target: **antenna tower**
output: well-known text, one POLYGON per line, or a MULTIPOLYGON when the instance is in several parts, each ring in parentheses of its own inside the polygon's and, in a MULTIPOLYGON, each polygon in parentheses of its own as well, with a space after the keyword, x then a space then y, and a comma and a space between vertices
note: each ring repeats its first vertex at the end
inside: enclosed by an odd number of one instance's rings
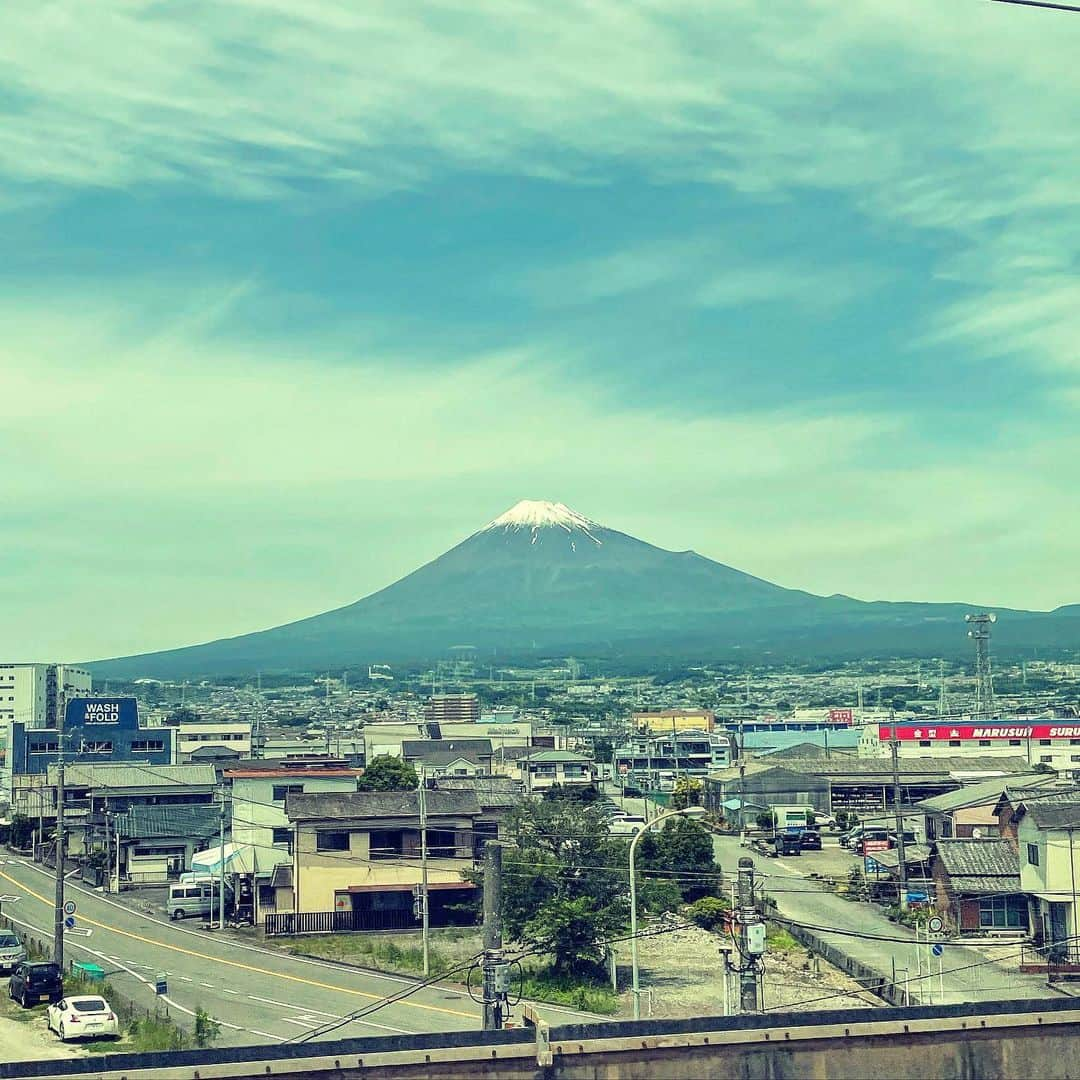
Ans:
POLYGON ((975 642, 976 656, 975 676, 976 680, 975 702, 972 719, 989 719, 993 711, 993 690, 989 651, 992 624, 996 622, 996 614, 992 613, 966 614, 965 621, 971 626, 967 634, 975 642))

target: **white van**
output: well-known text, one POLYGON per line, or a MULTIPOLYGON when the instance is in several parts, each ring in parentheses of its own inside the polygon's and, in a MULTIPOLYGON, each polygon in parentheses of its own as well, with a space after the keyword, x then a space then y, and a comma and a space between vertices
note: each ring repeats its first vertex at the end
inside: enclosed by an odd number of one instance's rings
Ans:
POLYGON ((167 911, 170 919, 180 919, 191 916, 209 915, 216 909, 219 892, 216 882, 203 881, 174 884, 170 886, 167 904, 167 911))

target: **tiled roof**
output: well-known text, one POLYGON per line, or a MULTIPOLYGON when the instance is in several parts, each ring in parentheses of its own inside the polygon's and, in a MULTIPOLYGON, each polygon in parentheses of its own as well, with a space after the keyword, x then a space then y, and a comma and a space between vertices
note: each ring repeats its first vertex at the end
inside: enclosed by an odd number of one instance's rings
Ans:
POLYGON ((994 778, 977 784, 969 785, 957 790, 919 802, 917 806, 935 812, 948 813, 956 810, 979 805, 996 803, 1005 791, 1016 793, 1037 788, 1056 781, 1056 775, 1033 773, 994 778))
POLYGON ((591 759, 584 755, 569 751, 553 750, 544 750, 528 755, 527 760, 534 763, 575 763, 586 764, 591 763, 591 759))
MULTIPOLYGON (((774 769, 783 769, 789 772, 835 780, 870 778, 890 781, 892 776, 891 762, 886 758, 833 757, 829 759, 813 758, 797 758, 751 762, 746 764, 746 775, 750 776, 774 769)), ((942 756, 900 760, 900 773, 902 778, 908 778, 913 782, 920 778, 948 777, 953 774, 969 775, 980 772, 1010 774, 1023 773, 1031 768, 1023 757, 952 757, 942 756)), ((722 781, 739 778, 739 767, 732 767, 709 774, 711 779, 722 781)))
POLYGON ((442 791, 469 791, 474 793, 483 809, 498 809, 514 807, 522 800, 524 789, 520 781, 511 778, 480 776, 478 777, 438 777, 434 782, 436 789, 442 791))
MULTIPOLYGON (((383 792, 339 792, 291 794, 286 798, 286 813, 290 820, 345 819, 389 817, 419 818, 419 794, 416 790, 383 792)), ((480 805, 475 794, 470 791, 430 790, 426 796, 426 808, 428 816, 464 816, 480 814, 480 805)))
POLYGON ((492 756, 492 744, 490 738, 461 738, 451 739, 402 740, 402 756, 406 759, 416 759, 428 760, 431 754, 453 752, 458 754, 469 753, 479 756, 492 756))
POLYGON ((1075 788, 1051 794, 1026 797, 1016 808, 1015 814, 1018 818, 1023 815, 1029 816, 1039 828, 1051 829, 1080 828, 1080 789, 1075 788))
POLYGON ((1009 842, 999 839, 985 840, 950 839, 936 841, 936 856, 949 877, 953 890, 959 893, 1016 893, 1020 891, 1020 871, 1018 855, 1009 842))

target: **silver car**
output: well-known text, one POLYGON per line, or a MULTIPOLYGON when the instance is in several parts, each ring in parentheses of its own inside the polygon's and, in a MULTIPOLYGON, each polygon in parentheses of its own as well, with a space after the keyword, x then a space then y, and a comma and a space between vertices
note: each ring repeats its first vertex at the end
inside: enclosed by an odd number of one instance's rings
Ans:
POLYGON ((11 973, 17 965, 27 959, 27 953, 19 938, 10 931, 0 930, 0 973, 11 973))

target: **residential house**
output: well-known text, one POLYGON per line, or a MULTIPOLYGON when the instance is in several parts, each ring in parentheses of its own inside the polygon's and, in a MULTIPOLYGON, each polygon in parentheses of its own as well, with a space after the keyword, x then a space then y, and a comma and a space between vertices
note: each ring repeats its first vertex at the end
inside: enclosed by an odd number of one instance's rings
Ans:
POLYGON ((1004 794, 1023 795, 1062 783, 1053 773, 1026 773, 1013 776, 996 778, 964 787, 920 802, 917 806, 924 811, 927 840, 958 838, 988 839, 1001 836, 998 805, 1004 794))
POLYGON ((249 850, 243 861, 246 872, 236 883, 237 895, 252 895, 255 920, 277 909, 278 887, 273 882, 275 869, 282 864, 292 865, 293 847, 293 827, 286 814, 286 797, 307 793, 354 793, 362 770, 350 767, 341 759, 320 758, 256 759, 225 766, 221 775, 231 791, 232 823, 231 838, 233 843, 249 850))
POLYGON ((1031 925, 1036 943, 1045 947, 1048 959, 1054 962, 1080 963, 1077 899, 1080 885, 1080 792, 1075 788, 1069 791, 1030 797, 1020 800, 1014 812, 1022 889, 1031 898, 1031 925))
POLYGON ((578 787, 594 784, 596 770, 593 761, 584 755, 564 750, 538 750, 517 760, 519 775, 527 792, 542 791, 555 786, 578 787))
MULTIPOLYGON (((108 851, 109 860, 102 868, 101 883, 108 879, 119 881, 119 887, 162 883, 178 879, 181 872, 190 866, 193 855, 211 843, 218 844, 222 820, 221 806, 212 804, 160 805, 136 803, 107 820, 115 848, 108 851)), ((229 826, 227 807, 225 827, 229 826)))
POLYGON ((1028 902, 1023 893, 1019 861, 1015 847, 1008 839, 949 838, 936 840, 931 870, 934 887, 934 905, 947 924, 962 935, 979 934, 1026 934, 1029 927, 1028 902))
MULTIPOLYGON (((416 927, 413 898, 421 879, 420 793, 416 791, 288 794, 285 809, 294 831, 292 925, 297 929, 399 929, 416 927)), ((468 790, 425 790, 429 912, 431 926, 472 920, 461 908, 473 898, 474 886, 464 876, 474 868, 475 823, 482 813, 476 794, 468 790)))
POLYGON ((406 740, 402 742, 402 756, 405 761, 414 765, 419 773, 422 766, 425 776, 451 775, 464 777, 490 774, 493 752, 491 740, 486 738, 465 738, 461 739, 432 739, 406 740))

